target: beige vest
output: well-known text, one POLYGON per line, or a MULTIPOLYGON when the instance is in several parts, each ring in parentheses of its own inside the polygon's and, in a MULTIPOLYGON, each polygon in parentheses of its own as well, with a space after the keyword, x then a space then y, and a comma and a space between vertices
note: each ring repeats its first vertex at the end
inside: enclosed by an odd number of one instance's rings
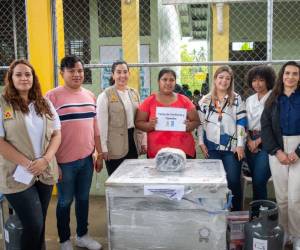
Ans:
MULTIPOLYGON (((13 110, 12 106, 6 102, 2 95, 0 98, 0 106, 2 110, 3 116, 3 120, 5 135, 4 140, 13 146, 20 152, 24 154, 29 160, 34 160, 34 152, 32 144, 25 125, 24 116, 22 112, 20 111, 13 110)), ((14 180, 13 175, 16 168, 16 164, 5 159, 0 154, 0 192, 6 194, 19 192, 27 189, 34 184, 35 181, 39 179, 44 184, 52 185, 56 183, 58 178, 58 172, 57 163, 55 158, 52 159, 50 163, 46 169, 39 177, 35 177, 29 185, 23 184, 14 180)), ((44 154, 50 142, 53 131, 53 122, 52 118, 47 115, 43 115, 43 121, 44 125, 42 146, 43 144, 42 154, 44 154)))
MULTIPOLYGON (((127 120, 125 108, 123 103, 114 85, 104 90, 108 100, 108 139, 107 144, 109 157, 112 159, 118 159, 123 157, 127 154, 129 150, 128 141, 128 135, 127 120)), ((134 114, 135 116, 139 103, 139 96, 137 92, 133 89, 129 87, 128 91, 132 106, 134 114)), ((134 129, 134 140, 137 148, 138 154, 140 151, 140 145, 138 135, 141 132, 134 129)))

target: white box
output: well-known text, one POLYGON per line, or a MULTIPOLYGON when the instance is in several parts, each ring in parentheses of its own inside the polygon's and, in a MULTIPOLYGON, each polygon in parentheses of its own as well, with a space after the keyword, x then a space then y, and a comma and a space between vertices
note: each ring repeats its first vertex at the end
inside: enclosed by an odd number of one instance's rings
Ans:
POLYGON ((141 159, 137 160, 126 160, 106 182, 106 192, 109 248, 111 250, 184 250, 226 250, 226 216, 227 212, 226 205, 228 191, 225 172, 221 160, 187 160, 186 170, 179 172, 160 172, 156 170, 154 160, 150 159, 141 159))

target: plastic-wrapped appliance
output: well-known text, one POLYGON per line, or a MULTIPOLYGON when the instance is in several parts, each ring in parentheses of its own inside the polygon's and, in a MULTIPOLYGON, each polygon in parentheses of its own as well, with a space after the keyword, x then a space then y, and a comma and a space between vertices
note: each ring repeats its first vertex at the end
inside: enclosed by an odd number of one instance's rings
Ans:
POLYGON ((261 250, 259 249, 268 250, 283 250, 284 229, 278 224, 278 207, 276 203, 271 201, 265 200, 258 200, 250 203, 249 214, 250 220, 245 226, 245 241, 244 250, 261 250))
POLYGON ((109 250, 194 250, 198 249, 205 250, 226 250, 226 233, 227 197, 228 191, 225 171, 222 162, 218 160, 186 160, 186 166, 178 171, 168 171, 169 162, 176 158, 166 156, 168 164, 166 168, 158 168, 154 159, 147 159, 125 160, 106 182, 106 197, 109 250))

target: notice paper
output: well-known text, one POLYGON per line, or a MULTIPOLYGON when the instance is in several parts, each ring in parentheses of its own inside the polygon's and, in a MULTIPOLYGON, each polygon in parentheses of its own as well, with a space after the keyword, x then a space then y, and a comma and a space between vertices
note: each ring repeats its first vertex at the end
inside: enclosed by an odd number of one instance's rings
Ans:
POLYGON ((181 200, 184 195, 184 185, 145 185, 144 188, 144 194, 145 196, 149 195, 160 196, 166 197, 172 200, 181 200))
POLYGON ((186 131, 186 126, 185 122, 187 117, 187 110, 183 108, 173 108, 161 107, 157 107, 156 110, 157 123, 156 124, 155 130, 162 131, 186 131))
POLYGON ((34 175, 29 172, 26 168, 20 165, 18 165, 13 175, 13 177, 15 180, 15 181, 29 185, 32 180, 34 176, 34 175))

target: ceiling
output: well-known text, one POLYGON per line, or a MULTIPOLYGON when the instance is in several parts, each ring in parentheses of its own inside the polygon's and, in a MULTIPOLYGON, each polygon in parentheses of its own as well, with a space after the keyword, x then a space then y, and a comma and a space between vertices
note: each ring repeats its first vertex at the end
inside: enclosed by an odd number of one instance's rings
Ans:
POLYGON ((179 15, 181 27, 182 36, 185 37, 191 37, 196 40, 207 40, 208 34, 208 27, 209 5, 207 4, 179 4, 181 5, 176 5, 179 15))

